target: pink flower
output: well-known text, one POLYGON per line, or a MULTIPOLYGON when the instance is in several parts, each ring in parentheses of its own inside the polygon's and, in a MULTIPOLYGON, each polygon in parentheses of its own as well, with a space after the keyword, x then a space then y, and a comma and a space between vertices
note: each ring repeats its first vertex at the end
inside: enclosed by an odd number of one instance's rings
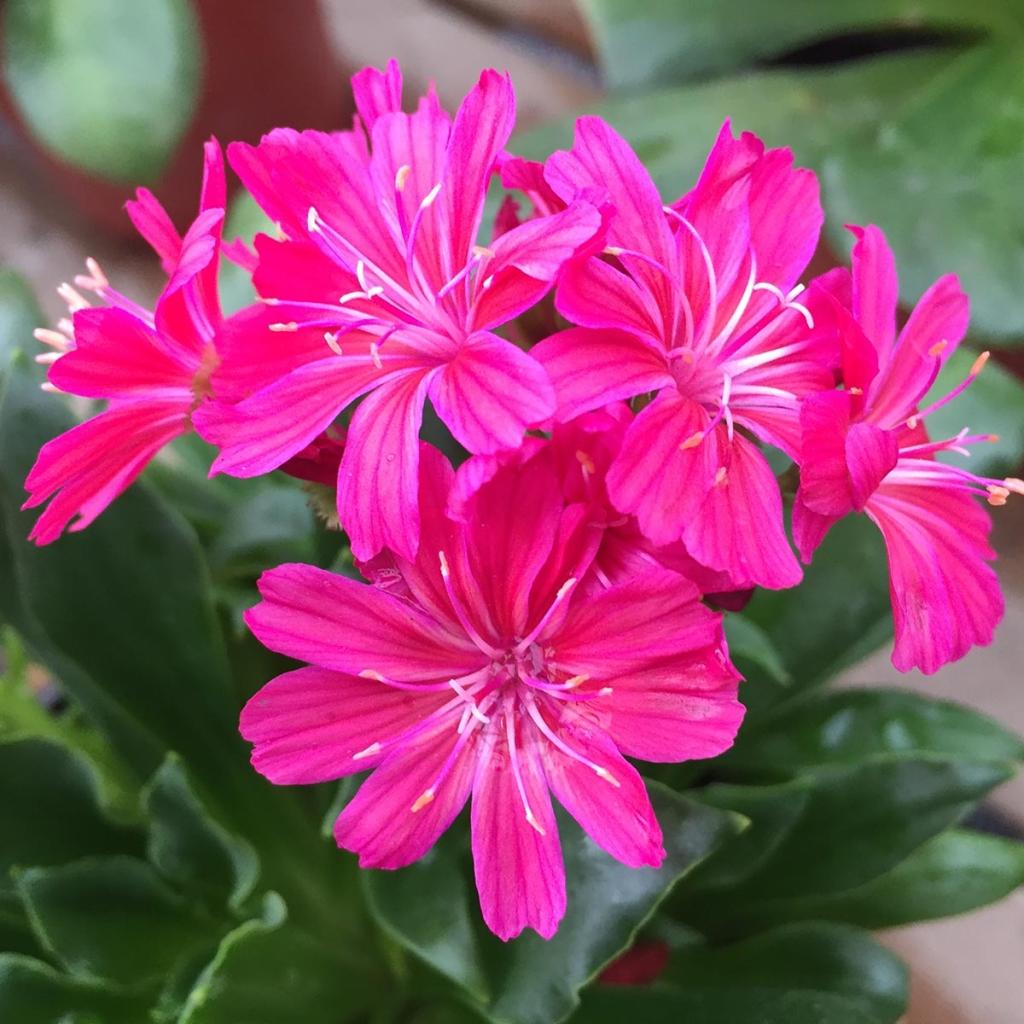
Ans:
POLYGON ((994 505, 1002 505, 1011 491, 1024 492, 1022 481, 989 479, 934 459, 940 451, 967 453, 967 445, 989 440, 988 435, 969 436, 966 429, 955 437, 931 442, 924 425, 927 416, 964 391, 981 369, 988 354, 979 357, 967 379, 947 396, 923 409, 919 405, 968 328, 968 301, 954 274, 939 279, 921 299, 900 334, 896 334, 897 280, 892 254, 879 228, 852 228, 858 240, 852 254, 852 283, 843 271, 828 275, 839 304, 852 310, 843 320, 843 389, 810 396, 802 408, 801 484, 794 512, 794 535, 806 562, 834 522, 853 511, 866 513, 881 530, 888 552, 896 640, 892 663, 903 672, 915 666, 927 674, 964 655, 974 645, 989 643, 1003 612, 1003 600, 994 571, 986 563, 995 556, 988 543, 991 519, 973 499, 978 494, 994 505))
POLYGON ((50 362, 49 383, 52 389, 108 402, 105 410, 45 444, 25 482, 30 496, 24 507, 33 508, 52 498, 29 535, 40 545, 55 541, 66 527, 73 531, 84 529, 131 484, 162 446, 190 429, 192 413, 208 393, 210 375, 217 360, 213 341, 221 316, 216 284, 225 198, 223 158, 218 143, 207 142, 199 214, 182 238, 161 205, 149 191, 141 188, 126 208, 137 229, 155 250, 169 279, 151 314, 112 288, 94 260, 87 261, 89 274, 75 278, 77 285, 94 293, 105 305, 94 309, 70 284, 60 288, 73 317, 61 322, 61 331, 39 330, 35 335, 56 350, 39 361, 50 362))
POLYGON ((471 497, 504 466, 521 465, 533 459, 545 460, 559 483, 563 501, 586 509, 588 529, 599 538, 590 570, 607 586, 626 581, 657 567, 672 569, 694 583, 707 598, 729 589, 732 583, 727 574, 709 569, 694 560, 680 541, 657 547, 639 531, 635 517, 619 513, 608 496, 607 475, 621 449, 623 440, 634 417, 626 402, 617 402, 564 423, 555 423, 548 439, 528 438, 518 450, 470 458, 458 470, 449 499, 449 515, 463 520, 471 497))
POLYGON ((198 430, 222 449, 213 469, 247 477, 272 470, 302 449, 359 397, 368 395, 353 415, 338 478, 338 510, 357 557, 367 559, 386 547, 414 556, 421 521, 416 498, 419 427, 427 397, 458 441, 473 453, 518 447, 525 430, 548 420, 555 406, 546 372, 534 359, 492 332, 540 300, 566 260, 600 227, 599 213, 585 202, 508 230, 487 247, 476 244, 488 182, 514 124, 514 96, 508 77, 485 71, 451 121, 431 91, 411 114, 400 112, 401 75, 394 61, 383 74, 368 68, 354 78, 355 95, 365 130, 329 134, 276 129, 254 147, 234 143, 229 158, 248 189, 285 235, 284 240, 256 239, 259 263, 253 279, 267 307, 242 313, 225 330, 224 360, 213 382, 219 400, 203 409, 198 430))
POLYGON ((628 583, 605 589, 590 570, 595 548, 581 506, 562 502, 552 468, 540 459, 503 469, 473 497, 464 523, 443 516, 453 473, 437 451, 424 445, 421 460, 422 537, 417 558, 383 556, 362 570, 376 581, 372 587, 306 565, 286 565, 265 574, 259 584, 263 601, 248 613, 249 628, 271 649, 312 664, 273 679, 248 703, 241 716, 241 733, 254 744, 253 765, 275 784, 311 783, 374 769, 335 824, 338 845, 358 854, 363 867, 396 869, 423 857, 472 796, 471 829, 476 878, 485 922, 504 940, 530 926, 547 938, 554 934, 565 907, 564 872, 551 792, 602 849, 629 866, 658 866, 664 857, 661 834, 640 776, 621 754, 656 762, 711 757, 730 747, 744 710, 737 700, 737 675, 725 653, 719 616, 704 607, 693 584, 657 566, 628 583))
POLYGON ((547 182, 566 201, 586 190, 605 189, 612 208, 604 254, 573 261, 560 279, 556 299, 560 312, 578 326, 545 340, 532 351, 551 373, 562 421, 615 400, 655 393, 630 426, 608 477, 609 495, 619 511, 637 515, 641 530, 657 546, 683 539, 687 550, 702 564, 728 573, 736 587, 756 585, 779 588, 795 585, 802 575, 784 534, 781 498, 772 471, 756 445, 736 430, 739 426, 795 457, 799 444, 799 398, 832 385, 830 336, 797 298, 802 288, 797 282, 815 249, 822 219, 814 174, 793 168, 789 150, 768 150, 749 133, 735 140, 725 125, 693 192, 665 208, 647 171, 622 138, 597 117, 578 120, 574 149, 554 154, 547 163, 547 182))

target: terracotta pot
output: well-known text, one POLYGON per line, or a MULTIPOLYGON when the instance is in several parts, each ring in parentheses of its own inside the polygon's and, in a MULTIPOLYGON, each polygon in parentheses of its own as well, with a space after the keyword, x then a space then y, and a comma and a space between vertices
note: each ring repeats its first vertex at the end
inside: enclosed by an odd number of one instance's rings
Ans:
MULTIPOLYGON (((187 221, 194 212, 202 159, 202 142, 213 134, 224 143, 235 139, 254 141, 264 132, 276 126, 331 129, 345 126, 352 112, 344 67, 329 43, 318 0, 192 0, 201 30, 202 63, 199 95, 191 121, 167 167, 156 182, 147 183, 162 200, 177 223, 187 221)), ((134 232, 122 208, 133 189, 124 183, 115 183, 66 163, 36 142, 5 88, 0 87, 0 109, 28 145, 32 157, 55 190, 72 208, 112 235, 131 236, 134 232)))

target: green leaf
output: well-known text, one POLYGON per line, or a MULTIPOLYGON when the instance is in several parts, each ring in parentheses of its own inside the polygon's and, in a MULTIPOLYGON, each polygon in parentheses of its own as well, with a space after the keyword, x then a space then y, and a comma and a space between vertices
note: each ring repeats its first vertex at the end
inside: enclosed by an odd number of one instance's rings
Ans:
POLYGON ((966 7, 955 0, 865 0, 840 5, 801 0, 755 6, 740 0, 661 0, 640 6, 624 0, 584 0, 611 84, 633 89, 699 78, 714 70, 725 75, 713 82, 632 99, 633 121, 620 106, 609 106, 610 118, 683 173, 709 149, 716 123, 731 115, 736 127, 755 130, 773 145, 792 145, 800 159, 822 172, 830 238, 842 251, 850 244, 842 224, 876 222, 887 230, 901 270, 901 298, 908 307, 942 272, 958 271, 974 301, 974 330, 1007 343, 1024 338, 1024 299, 1018 286, 1024 267, 1024 238, 1016 228, 1024 218, 1024 195, 1015 185, 1024 151, 1024 88, 1018 71, 1024 58, 1024 8, 998 0, 982 0, 966 7), (806 45, 849 53, 844 41, 851 33, 891 35, 894 29, 929 52, 844 61, 825 70, 796 66, 761 74, 757 69, 806 45), (664 109, 673 103, 678 116, 667 120, 664 109))
POLYGON ((866 29, 915 31, 919 33, 997 27, 1011 28, 1014 18, 998 0, 982 0, 968 8, 956 0, 854 0, 841 6, 809 0, 790 0, 774 5, 752 5, 743 0, 649 0, 642 7, 625 0, 579 0, 596 40, 606 78, 613 88, 634 88, 708 77, 708 73, 733 70, 824 39, 866 29))
POLYGON ((20 512, 25 477, 41 445, 72 424, 62 401, 37 389, 23 356, 16 356, 10 367, 0 412, 0 499, 15 572, 1 583, 15 592, 5 601, 19 607, 28 627, 19 629, 73 695, 102 721, 111 700, 152 745, 160 744, 183 753, 194 770, 216 780, 244 766, 244 754, 236 733, 236 713, 223 646, 210 599, 207 571, 195 538, 188 526, 144 487, 132 487, 86 530, 40 549, 24 540, 35 514, 20 512), (106 694, 106 703, 96 707, 95 688, 106 694))
POLYGON ((889 928, 963 913, 1002 899, 1024 884, 1024 844, 1001 837, 952 828, 932 838, 889 872, 859 887, 835 894, 794 900, 785 907, 774 908, 771 920, 812 918, 847 922, 871 929, 889 928))
POLYGON ((685 922, 716 936, 733 936, 754 925, 761 928, 788 917, 789 902, 844 891, 865 884, 891 870, 925 842, 957 821, 979 798, 1012 774, 1005 764, 987 761, 893 758, 849 766, 832 766, 787 784, 762 787, 714 785, 701 792, 701 799, 717 807, 735 810, 752 819, 751 828, 690 875, 674 893, 673 908, 685 922))
POLYGON ((772 680, 781 685, 788 685, 792 680, 790 674, 770 638, 761 627, 751 620, 736 614, 728 614, 723 618, 731 657, 740 663, 745 661, 753 663, 772 680))
POLYGON ((0 744, 30 738, 47 740, 82 756, 88 763, 90 775, 95 781, 104 810, 119 821, 132 822, 138 818, 138 793, 129 771, 103 737, 82 716, 76 708, 71 707, 56 711, 45 708, 20 674, 16 663, 26 656, 20 642, 11 627, 5 627, 1 632, 5 640, 3 654, 7 657, 8 673, 0 678, 0 744))
POLYGON ((267 896, 262 917, 246 922, 227 935, 187 998, 178 1024, 296 1024, 343 1024, 382 996, 381 980, 368 971, 359 973, 342 962, 331 948, 315 942, 289 926, 284 902, 273 892, 267 896))
POLYGON ((780 687, 767 673, 748 674, 749 683, 743 687, 742 698, 752 713, 748 722, 779 699, 792 699, 798 692, 821 684, 884 644, 892 635, 891 610, 884 548, 880 533, 866 517, 856 516, 839 522, 816 553, 800 587, 787 591, 758 591, 743 615, 768 635, 793 683, 789 688, 780 687))
POLYGON ((479 913, 475 893, 467 879, 458 843, 447 835, 428 855, 401 871, 387 872, 367 871, 362 875, 371 913, 388 935, 438 971, 455 981, 482 1005, 489 1001, 490 991, 482 951, 476 941, 474 923, 479 913))
POLYGON ((691 995, 702 990, 710 1004, 723 991, 740 989, 748 995, 804 992, 810 994, 845 996, 886 1024, 894 1023, 906 1010, 908 983, 906 968, 896 956, 876 943, 867 933, 847 926, 814 922, 786 925, 730 946, 688 948, 675 956, 661 981, 677 985, 691 995))
POLYGON ((41 142, 58 156, 87 171, 118 182, 153 181, 161 174, 190 123, 199 89, 200 57, 199 28, 189 0, 137 0, 127 5, 114 0, 96 0, 84 5, 75 0, 9 0, 4 9, 4 69, 7 85, 23 119, 41 142))
POLYGON ((145 1005, 136 997, 112 993, 100 986, 59 973, 47 964, 29 957, 5 953, 0 955, 0 1020, 14 1024, 126 1024, 135 1024, 144 1019, 145 1005))
POLYGON ((532 932, 503 945, 482 930, 468 872, 452 864, 443 847, 437 855, 395 873, 373 872, 367 879, 372 909, 379 923, 390 936, 480 998, 486 984, 488 1018, 509 1024, 547 1024, 564 1019, 578 1003, 578 991, 629 943, 678 880, 743 826, 740 817, 703 807, 657 784, 649 784, 652 800, 664 833, 667 858, 661 869, 630 869, 611 859, 574 827, 561 829, 567 881, 568 910, 554 938, 547 942, 532 932))
POLYGON ((0 376, 5 370, 15 349, 30 349, 34 346, 33 331, 44 322, 42 313, 31 289, 23 277, 11 269, 0 269, 0 376))
MULTIPOLYGON (((935 438, 952 437, 967 425, 976 433, 991 433, 999 438, 995 442, 973 446, 969 461, 953 453, 941 453, 939 458, 962 465, 979 474, 999 477, 1015 473, 1019 467, 1024 449, 1024 386, 1017 377, 997 364, 990 361, 984 370, 959 397, 928 416, 927 423, 930 435, 935 438)), ((966 378, 977 355, 975 351, 961 347, 949 358, 931 390, 920 404, 924 407, 943 397, 966 378)))
POLYGON ((253 847, 245 840, 228 832, 211 814, 197 796, 180 760, 171 754, 146 788, 143 801, 150 821, 147 848, 148 858, 162 875, 184 891, 200 896, 212 908, 222 907, 226 901, 233 907, 239 908, 252 892, 259 877, 259 859, 253 847))
POLYGON ((182 959, 211 941, 210 923, 197 915, 145 862, 128 856, 84 859, 60 867, 27 869, 16 878, 18 890, 40 941, 70 973, 84 978, 134 986, 160 982, 182 959))
POLYGON ((264 484, 236 500, 225 517, 221 531, 210 547, 209 556, 212 569, 220 578, 226 575, 256 576, 269 565, 292 561, 311 563, 316 560, 313 516, 305 495, 295 486, 264 484))
POLYGON ((619 1024, 626 1020, 647 1024, 880 1024, 879 1018, 861 1007, 857 1002, 842 996, 798 992, 718 991, 710 998, 703 994, 662 989, 604 988, 599 986, 586 994, 580 1013, 574 1020, 574 1024, 619 1024))
POLYGON ((97 774, 83 756, 52 742, 38 739, 24 739, 0 744, 0 892, 8 888, 8 871, 17 866, 48 866, 89 855, 140 851, 142 844, 138 835, 112 821, 103 811, 97 774))
POLYGON ((747 777, 761 781, 837 764, 854 765, 879 756, 898 755, 909 757, 936 755, 973 760, 1024 760, 1024 742, 991 719, 970 708, 950 702, 934 700, 909 691, 861 688, 808 694, 805 698, 761 719, 750 731, 742 731, 734 748, 715 764, 728 777, 747 777))

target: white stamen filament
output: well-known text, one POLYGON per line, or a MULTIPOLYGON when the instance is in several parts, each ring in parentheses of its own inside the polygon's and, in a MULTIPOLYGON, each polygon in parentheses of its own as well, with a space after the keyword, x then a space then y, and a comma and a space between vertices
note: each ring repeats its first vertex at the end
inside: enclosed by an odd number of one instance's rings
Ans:
POLYGON ((452 583, 449 564, 444 551, 438 552, 442 581, 453 611, 468 637, 479 650, 496 660, 501 657, 501 652, 486 641, 474 626, 452 583))
POLYGON ((547 724, 532 697, 527 694, 523 702, 530 717, 544 735, 561 751, 572 759, 588 767, 600 777, 617 788, 621 788, 621 784, 609 771, 575 750, 561 739, 547 724))

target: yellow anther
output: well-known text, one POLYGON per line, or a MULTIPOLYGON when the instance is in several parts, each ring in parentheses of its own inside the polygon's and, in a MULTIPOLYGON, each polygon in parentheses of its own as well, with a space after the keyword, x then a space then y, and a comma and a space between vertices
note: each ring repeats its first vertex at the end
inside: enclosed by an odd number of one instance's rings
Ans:
POLYGON ((433 788, 427 788, 416 800, 410 809, 414 813, 419 811, 434 800, 435 794, 433 788))
POLYGON ((679 449, 681 451, 685 451, 693 448, 699 445, 704 439, 704 432, 695 432, 680 444, 679 449))

